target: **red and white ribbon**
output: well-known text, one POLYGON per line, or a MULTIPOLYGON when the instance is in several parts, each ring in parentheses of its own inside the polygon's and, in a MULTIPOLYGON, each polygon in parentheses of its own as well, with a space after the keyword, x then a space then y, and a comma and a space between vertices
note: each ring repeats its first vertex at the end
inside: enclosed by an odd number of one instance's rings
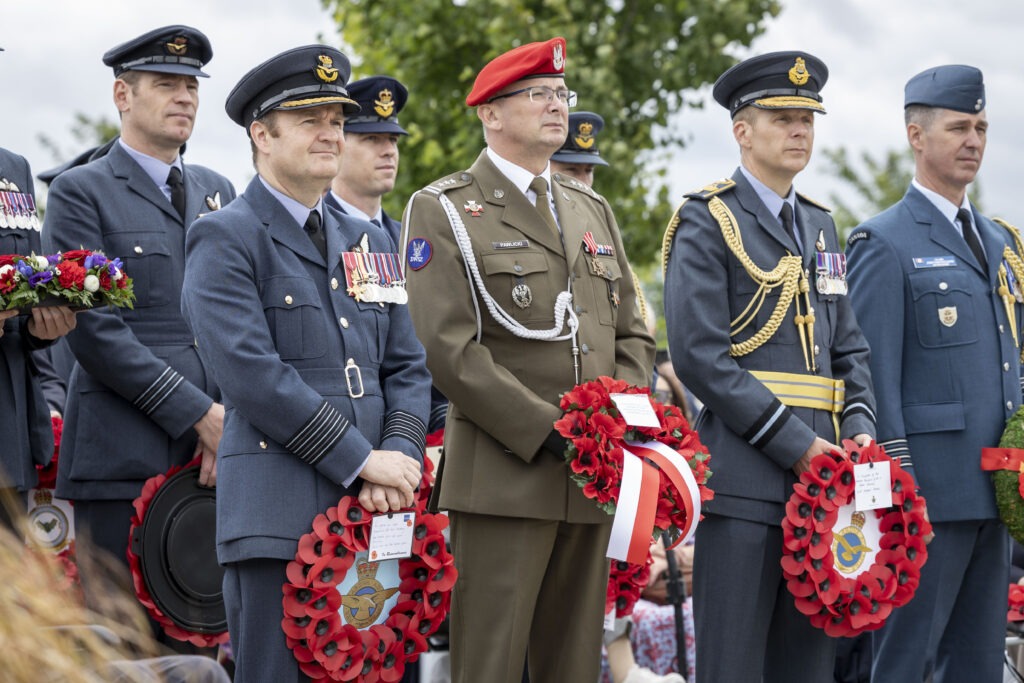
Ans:
POLYGON ((696 480, 688 463, 678 452, 657 441, 641 442, 626 442, 623 448, 624 457, 622 479, 607 552, 609 558, 640 564, 645 563, 652 537, 659 493, 659 469, 665 473, 674 487, 674 497, 686 512, 686 526, 672 547, 693 538, 701 512, 700 494, 696 480))

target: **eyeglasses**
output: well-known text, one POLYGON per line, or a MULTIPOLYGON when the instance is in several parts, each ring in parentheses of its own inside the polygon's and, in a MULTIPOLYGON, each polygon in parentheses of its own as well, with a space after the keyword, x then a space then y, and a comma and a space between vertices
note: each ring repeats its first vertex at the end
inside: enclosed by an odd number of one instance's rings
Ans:
POLYGON ((564 88, 556 90, 546 86, 532 86, 492 97, 489 101, 510 97, 524 93, 528 94, 529 98, 532 103, 541 103, 550 104, 556 97, 570 108, 576 106, 577 100, 577 93, 564 88))

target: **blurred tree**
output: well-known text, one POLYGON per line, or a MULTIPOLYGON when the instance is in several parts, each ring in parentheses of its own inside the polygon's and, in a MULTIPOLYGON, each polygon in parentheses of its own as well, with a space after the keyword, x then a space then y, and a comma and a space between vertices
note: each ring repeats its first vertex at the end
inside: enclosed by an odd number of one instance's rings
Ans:
POLYGON ((736 61, 726 51, 747 45, 764 30, 764 22, 781 10, 778 0, 446 0, 322 0, 324 7, 334 14, 348 54, 353 55, 354 77, 389 73, 410 87, 410 99, 400 118, 410 135, 402 143, 401 169, 395 191, 385 200, 392 215, 400 214, 412 193, 441 176, 470 166, 483 146, 481 125, 464 100, 479 69, 493 57, 515 46, 560 35, 567 39, 567 85, 579 93, 579 109, 600 112, 607 124, 602 140, 602 154, 612 166, 601 171, 599 189, 615 210, 631 260, 638 265, 655 261, 672 207, 666 182, 665 160, 684 143, 684 131, 669 127, 671 115, 686 107, 701 107, 703 101, 688 92, 710 82, 736 61))
POLYGON ((38 138, 41 145, 52 153, 55 163, 62 163, 87 148, 95 147, 103 144, 121 133, 119 123, 104 116, 93 118, 77 111, 74 116, 74 122, 71 127, 71 139, 76 143, 74 147, 77 151, 66 151, 51 137, 45 133, 39 134, 38 138))

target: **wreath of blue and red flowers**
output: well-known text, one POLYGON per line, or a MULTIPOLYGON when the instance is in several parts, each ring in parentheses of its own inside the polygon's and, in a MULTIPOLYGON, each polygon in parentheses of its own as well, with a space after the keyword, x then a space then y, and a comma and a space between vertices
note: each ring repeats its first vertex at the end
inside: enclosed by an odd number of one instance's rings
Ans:
POLYGON ((447 550, 443 531, 449 523, 445 515, 426 513, 422 497, 412 510, 416 513, 411 557, 397 560, 400 582, 398 599, 383 624, 375 624, 361 630, 342 622, 339 610, 343 601, 337 587, 352 567, 357 553, 368 550, 370 527, 374 513, 363 507, 355 497, 348 496, 314 519, 311 531, 300 538, 295 560, 288 564, 284 587, 282 629, 303 673, 315 681, 359 681, 363 683, 400 681, 407 663, 415 662, 428 647, 427 638, 435 632, 448 615, 452 588, 458 576, 452 556, 447 550))
POLYGON ((914 596, 927 555, 925 540, 932 527, 925 517, 925 499, 916 493, 911 476, 876 443, 861 447, 851 441, 844 441, 845 453, 820 454, 812 460, 810 469, 801 475, 786 506, 786 515, 782 522, 784 545, 781 563, 787 587, 796 600, 797 609, 809 617, 812 624, 834 637, 848 637, 880 628, 894 608, 904 605, 914 596), (837 510, 854 499, 854 464, 869 462, 888 465, 891 475, 892 507, 874 511, 882 534, 873 564, 855 577, 845 577, 835 569, 833 553, 833 529, 838 517, 837 510))
POLYGON ((120 258, 108 259, 102 252, 80 249, 49 255, 0 255, 0 310, 26 309, 39 305, 66 305, 78 308, 87 308, 99 305, 131 308, 134 300, 132 281, 125 273, 120 258))
MULTIPOLYGON (((571 471, 571 477, 582 489, 585 496, 593 500, 609 514, 614 514, 619 497, 624 456, 623 447, 627 441, 656 441, 676 451, 689 464, 698 486, 702 503, 713 498, 713 491, 705 485, 712 474, 709 465, 711 456, 678 407, 661 403, 651 398, 651 403, 659 422, 659 428, 628 426, 612 400, 611 393, 651 395, 649 389, 636 387, 624 381, 603 376, 577 386, 562 396, 560 406, 564 412, 563 417, 554 423, 554 427, 569 443, 565 456, 571 471)), ((688 515, 685 505, 678 499, 671 481, 664 471, 659 468, 658 499, 652 538, 668 530, 675 536, 686 527, 688 515)))

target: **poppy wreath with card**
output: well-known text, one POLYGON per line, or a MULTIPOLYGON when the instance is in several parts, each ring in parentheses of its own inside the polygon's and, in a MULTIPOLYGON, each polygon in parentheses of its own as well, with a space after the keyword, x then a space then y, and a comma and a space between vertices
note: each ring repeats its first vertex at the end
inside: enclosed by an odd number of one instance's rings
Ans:
POLYGON ((812 624, 834 637, 849 637, 881 627, 893 609, 907 603, 914 596, 927 555, 925 540, 932 527, 925 517, 925 499, 916 493, 911 476, 876 443, 861 447, 848 440, 843 443, 845 451, 818 455, 811 462, 810 469, 802 473, 786 506, 786 515, 782 522, 784 545, 781 563, 788 590, 795 596, 797 609, 809 617, 812 624), (852 513, 850 526, 835 532, 840 509, 853 504, 855 490, 854 465, 868 463, 889 469, 892 497, 891 507, 852 513), (870 515, 877 519, 880 537, 875 549, 867 547, 860 531, 870 515), (862 560, 873 552, 873 561, 855 564, 856 573, 839 570, 836 553, 852 558, 859 553, 862 560))
POLYGON ((366 558, 374 513, 361 505, 356 497, 347 496, 313 520, 312 531, 300 537, 295 559, 288 564, 283 592, 283 631, 302 672, 314 681, 396 682, 402 678, 406 665, 415 662, 428 647, 427 638, 435 632, 449 613, 452 588, 458 575, 443 533, 449 522, 445 515, 427 513, 422 496, 413 508, 392 514, 414 514, 411 557, 370 563, 366 558), (386 586, 377 580, 378 570, 385 562, 398 562, 394 585, 386 586), (386 601, 396 594, 398 599, 386 610, 386 601), (342 583, 352 584, 343 594, 342 583))
MULTIPOLYGON (((633 534, 628 540, 629 554, 622 559, 639 566, 646 562, 652 537, 668 530, 680 543, 691 536, 700 516, 700 505, 714 496, 706 484, 711 475, 709 453, 678 407, 661 403, 650 397, 649 389, 630 385, 623 381, 603 376, 577 386, 562 396, 560 406, 564 412, 563 417, 554 423, 555 430, 569 442, 564 455, 569 465, 570 476, 601 509, 618 517, 623 501, 622 490, 632 490, 629 526, 633 534), (658 421, 658 427, 629 426, 613 400, 612 394, 636 394, 646 396, 658 421), (630 467, 635 467, 638 487, 622 486, 630 467)), ((613 526, 613 543, 616 535, 617 521, 613 526)))

